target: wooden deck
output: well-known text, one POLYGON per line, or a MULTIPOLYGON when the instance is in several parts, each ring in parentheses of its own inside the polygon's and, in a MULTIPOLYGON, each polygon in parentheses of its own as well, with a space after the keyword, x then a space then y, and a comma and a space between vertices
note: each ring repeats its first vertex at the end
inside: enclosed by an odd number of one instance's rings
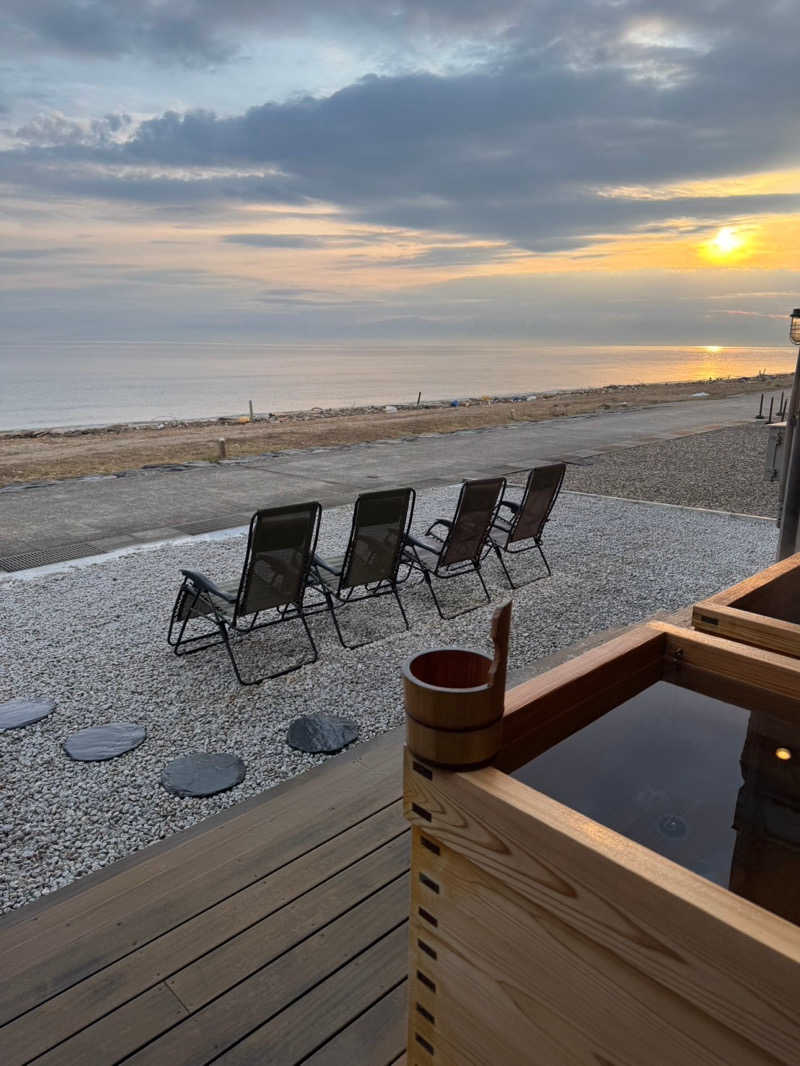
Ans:
POLYGON ((405 1061, 409 832, 401 810, 402 730, 396 730, 308 773, 0 920, 0 1061, 4 1066, 74 1064, 97 1066, 123 1062, 137 1066, 202 1066, 207 1063, 270 1066, 387 1066, 405 1061))

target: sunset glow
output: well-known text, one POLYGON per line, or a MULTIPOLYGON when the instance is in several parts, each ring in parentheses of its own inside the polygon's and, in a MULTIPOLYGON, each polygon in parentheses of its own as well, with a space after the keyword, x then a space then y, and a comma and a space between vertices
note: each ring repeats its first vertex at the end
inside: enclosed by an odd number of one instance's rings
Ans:
POLYGON ((589 10, 584 0, 552 5, 505 4, 456 10, 433 3, 354 5, 298 3, 295 22, 267 4, 244 9, 213 5, 113 5, 87 23, 81 0, 41 0, 60 14, 38 18, 39 5, 16 4, 0 48, 12 93, 1 102, 0 287, 6 339, 22 343, 33 333, 55 340, 65 333, 89 339, 206 335, 331 342, 347 338, 456 340, 480 335, 556 344, 574 339, 574 306, 591 304, 596 342, 637 344, 654 339, 653 308, 659 308, 656 341, 716 347, 783 342, 782 318, 800 299, 800 165, 782 132, 796 121, 796 66, 780 45, 795 32, 790 9, 773 0, 757 31, 743 3, 728 10, 724 29, 705 0, 674 13, 647 12, 626 0, 592 8, 592 46, 576 41, 574 26, 589 10), (757 92, 743 113, 737 88, 745 79, 757 92), (73 18, 86 40, 65 33, 73 18))
POLYGON ((710 259, 716 261, 723 261, 742 257, 747 254, 747 242, 745 236, 736 228, 732 226, 724 226, 719 229, 715 236, 704 244, 703 249, 706 256, 710 259))

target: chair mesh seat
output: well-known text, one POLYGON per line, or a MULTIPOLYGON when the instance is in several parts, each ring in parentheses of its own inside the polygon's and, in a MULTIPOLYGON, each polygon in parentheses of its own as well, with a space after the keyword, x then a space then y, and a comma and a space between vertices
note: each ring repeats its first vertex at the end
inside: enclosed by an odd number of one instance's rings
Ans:
POLYGON ((331 573, 321 567, 316 567, 313 572, 313 577, 318 578, 327 586, 334 589, 338 588, 340 577, 344 563, 345 555, 339 555, 331 557, 320 557, 325 564, 332 569, 337 571, 337 573, 331 573))
POLYGON ((493 539, 495 539, 495 529, 499 529, 502 533, 509 533, 513 529, 513 525, 505 519, 500 516, 495 518, 493 525, 492 534, 493 539))
POLYGON ((420 561, 431 570, 435 570, 440 558, 441 544, 433 545, 429 547, 422 547, 419 543, 415 545, 415 554, 420 561))
POLYGON ((178 617, 181 621, 187 617, 196 618, 211 614, 216 610, 227 616, 232 616, 233 611, 241 580, 238 579, 230 582, 217 584, 221 592, 231 597, 233 602, 228 601, 209 592, 205 593, 198 599, 190 613, 189 608, 194 594, 185 593, 183 603, 179 606, 178 617))
POLYGON ((453 519, 439 518, 430 525, 426 533, 427 541, 415 536, 406 536, 405 558, 411 569, 420 571, 434 601, 440 618, 449 620, 474 609, 481 605, 467 607, 453 614, 445 615, 434 588, 433 577, 443 579, 460 577, 471 572, 476 574, 487 603, 491 598, 481 572, 481 561, 506 483, 504 477, 469 480, 463 481, 453 519), (432 531, 440 526, 447 532, 439 536, 432 531))
POLYGON ((566 467, 563 462, 548 464, 534 468, 529 472, 520 502, 501 500, 501 507, 511 514, 506 516, 496 515, 490 532, 489 549, 494 552, 511 588, 517 588, 503 558, 504 554, 509 556, 536 549, 540 554, 549 575, 551 570, 541 545, 543 531, 559 493, 565 476, 566 467))
POLYGON ((360 494, 355 503, 350 533, 345 554, 326 557, 315 556, 308 581, 324 599, 324 607, 329 611, 340 642, 346 648, 357 648, 373 642, 369 640, 356 644, 346 642, 337 617, 338 610, 346 604, 389 593, 393 594, 407 630, 408 621, 398 593, 398 573, 403 557, 404 539, 410 527, 415 497, 414 489, 399 488, 360 494))
POLYGON ((177 656, 193 654, 222 644, 226 649, 238 681, 247 686, 295 671, 306 663, 317 661, 318 652, 303 612, 302 603, 319 528, 322 507, 318 501, 303 503, 259 510, 251 518, 241 575, 238 580, 219 584, 200 572, 182 569, 183 578, 170 619, 167 640, 177 656), (242 674, 231 644, 254 632, 295 620, 301 621, 312 655, 275 672, 247 679, 242 674), (211 623, 210 629, 202 624, 206 620, 211 623))

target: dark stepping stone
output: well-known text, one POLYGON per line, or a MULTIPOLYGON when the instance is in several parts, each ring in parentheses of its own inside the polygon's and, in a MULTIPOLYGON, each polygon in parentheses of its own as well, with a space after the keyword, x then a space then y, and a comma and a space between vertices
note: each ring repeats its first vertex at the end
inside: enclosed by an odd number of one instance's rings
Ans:
POLYGON ((161 775, 161 784, 168 791, 179 796, 203 797, 233 788, 244 780, 246 770, 244 762, 237 756, 221 753, 196 753, 174 760, 165 767, 161 775))
POLYGON ((24 727, 43 719, 55 710, 56 704, 51 700, 36 700, 17 698, 0 704, 0 731, 5 730, 24 727))
POLYGON ((71 735, 63 744, 64 749, 71 758, 78 761, 103 761, 117 757, 138 747, 146 737, 145 727, 124 722, 88 728, 71 735))
POLYGON ((291 723, 287 735, 287 742, 292 748, 308 753, 336 753, 358 738, 358 730, 354 722, 338 717, 319 714, 311 716, 302 716, 291 723))

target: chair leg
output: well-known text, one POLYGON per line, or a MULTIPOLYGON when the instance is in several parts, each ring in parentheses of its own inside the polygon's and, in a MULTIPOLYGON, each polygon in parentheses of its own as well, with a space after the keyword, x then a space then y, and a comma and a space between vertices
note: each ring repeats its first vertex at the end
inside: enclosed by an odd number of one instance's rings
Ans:
POLYGON ((185 579, 181 585, 173 607, 168 628, 167 643, 173 647, 177 647, 180 643, 193 610, 199 597, 199 591, 195 593, 191 606, 187 611, 181 625, 177 639, 173 640, 173 631, 178 618, 179 611, 188 596, 187 589, 187 582, 185 579))
POLYGON ((190 638, 184 637, 187 626, 192 617, 192 613, 201 595, 200 591, 195 591, 185 615, 181 623, 177 637, 173 639, 173 634, 186 586, 185 582, 180 590, 174 606, 170 620, 167 637, 167 642, 173 649, 175 655, 181 657, 199 652, 220 645, 219 624, 215 623, 215 629, 190 638))
POLYGON ((340 644, 344 648, 352 650, 350 645, 345 642, 337 617, 335 605, 331 593, 326 587, 324 590, 325 601, 331 616, 340 644))
MULTIPOLYGON (((463 609, 452 614, 446 615, 442 612, 441 606, 435 592, 431 574, 427 570, 423 570, 423 576, 428 586, 440 617, 443 620, 451 620, 460 616, 478 609, 484 605, 484 603, 480 603, 468 608, 463 609)), ((473 572, 477 575, 483 590, 485 598, 485 603, 490 602, 491 598, 487 587, 480 571, 480 567, 474 567, 473 572)))
MULTIPOLYGON (((377 638, 352 644, 347 643, 344 638, 337 616, 337 610, 333 601, 332 595, 326 588, 325 596, 338 638, 341 646, 347 650, 356 650, 376 642, 377 638)), ((399 607, 406 630, 410 628, 409 623, 395 583, 391 583, 391 590, 399 607)))
POLYGON ((406 631, 410 629, 410 627, 406 613, 402 603, 396 583, 392 582, 392 592, 400 610, 405 626, 406 631))
POLYGON ((220 625, 220 631, 222 635, 223 641, 238 681, 242 686, 256 684, 260 681, 245 681, 240 672, 238 666, 231 644, 228 632, 224 625, 220 625))
POLYGON ((548 561, 545 555, 541 546, 541 543, 537 541, 536 546, 548 572, 548 576, 552 576, 552 572, 548 561))
POLYGON ((489 591, 487 587, 484 579, 481 572, 480 566, 479 565, 475 567, 475 571, 478 577, 484 592, 485 598, 487 603, 490 602, 491 598, 489 591))
MULTIPOLYGON (((246 680, 242 675, 235 657, 227 628, 222 623, 218 625, 237 679, 242 686, 253 686, 294 672, 317 661, 318 657, 318 650, 302 609, 298 607, 298 616, 305 630, 312 652, 312 657, 305 659, 291 666, 259 678, 246 680)), ((244 633, 250 633, 249 629, 244 633)))
MULTIPOLYGON (((249 633, 258 628, 257 621, 261 612, 260 611, 253 614, 249 624, 243 632, 249 633)), ((277 612, 283 619, 286 612, 287 608, 282 609, 278 607, 277 612)))
POLYGON ((442 611, 441 606, 435 592, 430 574, 427 570, 423 569, 423 578, 428 587, 439 615, 442 620, 447 620, 447 616, 444 615, 442 611))
POLYGON ((515 584, 507 567, 503 558, 501 550, 497 545, 493 545, 493 549, 499 563, 503 571, 510 588, 516 590, 519 586, 515 584))
POLYGON ((318 649, 314 640, 306 618, 302 608, 299 608, 299 616, 305 630, 307 637, 312 649, 313 657, 305 663, 300 665, 309 665, 317 661, 319 657, 318 649))
MULTIPOLYGON (((517 590, 543 578, 542 576, 530 578, 528 581, 520 581, 514 582, 504 560, 502 550, 496 545, 494 545, 494 551, 511 589, 517 590)), ((535 546, 538 551, 547 570, 547 576, 552 576, 552 572, 548 561, 539 542, 535 542, 535 546)), ((523 554, 522 552, 511 552, 512 555, 523 554)))

